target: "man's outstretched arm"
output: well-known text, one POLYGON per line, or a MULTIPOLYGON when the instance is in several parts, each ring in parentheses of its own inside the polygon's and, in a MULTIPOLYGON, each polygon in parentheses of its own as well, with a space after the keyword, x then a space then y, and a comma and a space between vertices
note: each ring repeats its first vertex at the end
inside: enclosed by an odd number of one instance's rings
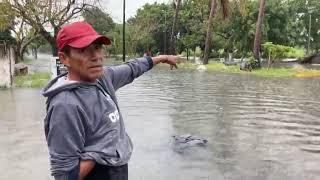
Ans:
POLYGON ((163 63, 169 64, 171 67, 171 69, 175 68, 179 68, 177 66, 178 57, 177 56, 169 55, 159 55, 161 56, 153 57, 152 56, 153 65, 155 66, 156 64, 163 63))
POLYGON ((171 65, 171 70, 173 67, 177 67, 177 62, 178 58, 177 56, 165 55, 159 55, 161 56, 153 57, 147 57, 139 58, 124 64, 116 66, 108 67, 106 70, 106 76, 108 76, 111 80, 115 90, 116 90, 122 87, 127 84, 131 83, 133 80, 149 70, 154 66, 160 63, 165 63, 171 65))

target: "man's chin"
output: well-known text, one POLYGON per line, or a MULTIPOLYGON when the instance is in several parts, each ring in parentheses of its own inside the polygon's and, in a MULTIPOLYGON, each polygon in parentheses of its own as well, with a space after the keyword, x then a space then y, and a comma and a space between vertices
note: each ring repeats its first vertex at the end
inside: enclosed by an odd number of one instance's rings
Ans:
POLYGON ((103 72, 99 73, 96 73, 94 74, 90 77, 91 81, 95 81, 103 76, 103 72))

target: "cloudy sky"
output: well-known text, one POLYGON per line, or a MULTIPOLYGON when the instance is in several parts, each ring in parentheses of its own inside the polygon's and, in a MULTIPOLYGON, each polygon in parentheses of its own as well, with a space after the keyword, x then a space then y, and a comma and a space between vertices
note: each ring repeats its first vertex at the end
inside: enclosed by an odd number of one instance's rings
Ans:
MULTIPOLYGON (((110 13, 111 17, 118 23, 122 22, 122 16, 123 4, 123 0, 103 0, 102 3, 102 5, 106 11, 110 13)), ((163 2, 167 2, 170 0, 126 0, 126 19, 127 19, 135 15, 136 11, 145 4, 148 3, 152 3, 157 2, 161 3, 163 2)))

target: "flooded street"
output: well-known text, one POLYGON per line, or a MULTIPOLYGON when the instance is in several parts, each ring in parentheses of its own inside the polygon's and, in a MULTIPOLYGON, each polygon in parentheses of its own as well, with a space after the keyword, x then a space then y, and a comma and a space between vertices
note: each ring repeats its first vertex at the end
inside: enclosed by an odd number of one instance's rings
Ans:
MULTIPOLYGON (((132 158, 129 164, 129 179, 134 180, 154 179, 159 180, 169 179, 176 180, 208 180, 219 179, 236 180, 240 179, 253 180, 315 180, 320 178, 320 79, 304 79, 264 78, 235 74, 229 74, 210 72, 196 72, 189 70, 170 71, 159 66, 135 81, 134 83, 123 88, 118 93, 119 104, 126 124, 126 130, 133 140, 134 148, 132 158), (197 147, 187 148, 180 152, 175 151, 171 136, 179 134, 192 134, 209 139, 207 147, 197 147)), ((31 180, 50 180, 48 154, 43 131, 43 120, 45 113, 45 100, 40 94, 40 89, 13 89, 11 90, 0 90, 0 153, 0 180, 18 179, 31 180)))

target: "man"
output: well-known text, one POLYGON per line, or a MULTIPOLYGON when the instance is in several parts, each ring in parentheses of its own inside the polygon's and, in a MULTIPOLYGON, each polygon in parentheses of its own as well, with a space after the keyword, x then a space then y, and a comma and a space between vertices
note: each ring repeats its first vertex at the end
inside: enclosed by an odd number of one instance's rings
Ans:
POLYGON ((47 113, 45 119, 45 133, 49 151, 50 157, 52 175, 58 180, 124 180, 128 179, 128 168, 127 164, 130 158, 132 151, 132 143, 124 128, 124 123, 120 112, 115 94, 115 91, 127 84, 128 84, 158 63, 166 63, 177 68, 176 63, 178 57, 165 55, 154 57, 147 57, 136 59, 126 64, 110 67, 102 67, 103 55, 102 45, 111 45, 110 40, 105 36, 100 35, 88 24, 84 22, 77 22, 63 27, 59 32, 56 39, 59 50, 59 57, 61 61, 68 69, 68 73, 61 75, 49 82, 47 86, 43 89, 43 94, 47 98, 47 113))

